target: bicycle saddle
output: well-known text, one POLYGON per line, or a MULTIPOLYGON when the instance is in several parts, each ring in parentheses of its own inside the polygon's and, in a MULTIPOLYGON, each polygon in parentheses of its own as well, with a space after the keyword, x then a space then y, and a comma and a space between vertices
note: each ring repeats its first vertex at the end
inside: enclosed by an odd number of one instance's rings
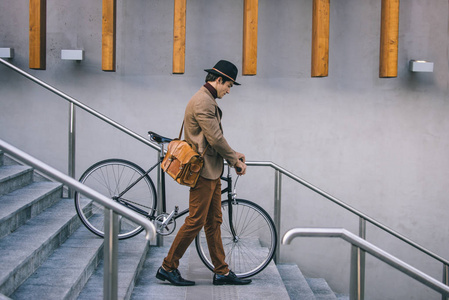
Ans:
POLYGON ((158 143, 168 143, 172 141, 173 139, 165 137, 151 131, 149 131, 148 134, 150 135, 151 139, 158 143))

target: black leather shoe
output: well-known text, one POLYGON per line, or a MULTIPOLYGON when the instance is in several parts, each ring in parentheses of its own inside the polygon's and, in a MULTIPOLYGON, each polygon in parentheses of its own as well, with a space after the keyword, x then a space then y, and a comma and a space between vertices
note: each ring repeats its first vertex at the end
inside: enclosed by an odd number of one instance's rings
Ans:
POLYGON ((174 271, 169 272, 160 267, 157 272, 156 277, 158 279, 163 281, 167 280, 168 281, 174 285, 179 286, 189 286, 196 285, 194 281, 185 280, 181 275, 178 269, 172 270, 174 271))
POLYGON ((249 284, 253 281, 250 279, 241 279, 236 276, 234 272, 230 271, 228 275, 222 275, 214 274, 213 280, 213 284, 216 285, 244 285, 249 284))

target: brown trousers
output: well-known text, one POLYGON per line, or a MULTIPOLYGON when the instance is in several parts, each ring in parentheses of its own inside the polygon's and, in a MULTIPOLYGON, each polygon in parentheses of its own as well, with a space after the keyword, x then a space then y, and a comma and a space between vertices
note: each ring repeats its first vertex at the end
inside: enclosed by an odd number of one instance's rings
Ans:
POLYGON ((229 273, 229 268, 225 261, 225 255, 222 243, 221 234, 222 213, 221 208, 221 183, 220 179, 214 180, 208 180, 200 176, 195 187, 190 189, 189 208, 189 215, 177 234, 169 251, 162 264, 163 268, 170 271, 178 268, 180 259, 200 231, 204 227, 209 251, 214 268, 214 273, 223 275, 229 273))

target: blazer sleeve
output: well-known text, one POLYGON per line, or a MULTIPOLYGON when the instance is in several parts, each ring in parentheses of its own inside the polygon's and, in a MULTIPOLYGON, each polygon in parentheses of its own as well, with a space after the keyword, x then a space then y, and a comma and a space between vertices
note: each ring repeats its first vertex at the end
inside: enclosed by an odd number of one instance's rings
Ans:
POLYGON ((238 162, 238 158, 235 152, 230 146, 224 136, 216 113, 217 108, 214 104, 205 102, 199 102, 196 106, 194 115, 204 135, 210 146, 214 148, 222 157, 228 161, 231 166, 236 166, 234 165, 238 162))

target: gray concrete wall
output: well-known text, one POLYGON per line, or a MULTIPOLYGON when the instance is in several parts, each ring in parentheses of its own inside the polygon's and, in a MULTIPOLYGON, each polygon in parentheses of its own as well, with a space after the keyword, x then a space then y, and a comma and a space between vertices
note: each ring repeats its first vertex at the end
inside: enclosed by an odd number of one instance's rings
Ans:
MULTIPOLYGON (((219 101, 224 113, 223 125, 230 144, 250 160, 272 161, 448 259, 449 236, 447 191, 449 184, 449 131, 448 2, 444 0, 423 1, 417 0, 401 1, 400 13, 398 78, 379 79, 378 71, 381 1, 365 0, 331 1, 331 12, 329 76, 325 78, 310 78, 312 0, 259 0, 258 71, 256 76, 238 76, 242 86, 233 88, 230 95, 219 101), (435 63, 434 73, 412 73, 407 70, 410 59, 425 59, 435 63)), ((204 69, 212 67, 218 59, 232 60, 241 70, 243 4, 241 0, 218 1, 188 0, 187 19, 186 71, 183 75, 171 75, 173 1, 151 0, 117 1, 117 72, 101 72, 101 1, 48 0, 47 39, 47 70, 28 70, 28 0, 2 0, 0 4, 0 47, 15 48, 15 57, 11 62, 141 135, 151 130, 170 136, 177 136, 186 102, 204 81, 204 69), (61 49, 84 49, 86 58, 81 62, 61 61, 61 49)), ((63 171, 67 171, 67 153, 68 103, 0 65, 0 137, 63 171)), ((112 157, 124 157, 143 165, 156 161, 154 152, 79 110, 77 114, 77 176, 96 160, 112 157)), ((297 263, 306 275, 326 278, 335 291, 348 293, 350 247, 339 240, 302 239, 282 248, 282 261, 297 263)), ((358 232, 358 218, 283 177, 281 234, 291 227, 343 227, 358 232)), ((366 299, 440 299, 439 295, 369 256, 366 277, 366 299)), ((273 171, 265 168, 250 168, 240 182, 239 196, 256 201, 273 212, 273 171)), ((368 240, 440 279, 442 267, 401 243, 395 242, 378 230, 368 225, 368 240)), ((169 206, 186 203, 187 189, 170 183, 169 206)))

